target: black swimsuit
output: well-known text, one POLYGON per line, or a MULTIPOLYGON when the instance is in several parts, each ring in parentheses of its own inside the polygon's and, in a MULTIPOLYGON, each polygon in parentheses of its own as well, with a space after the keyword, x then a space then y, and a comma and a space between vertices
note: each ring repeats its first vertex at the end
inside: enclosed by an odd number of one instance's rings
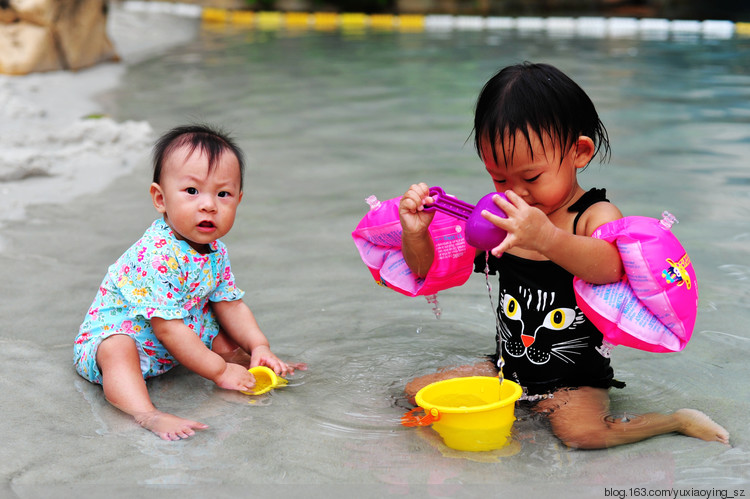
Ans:
MULTIPOLYGON (((602 335, 577 307, 572 285, 573 275, 553 262, 530 260, 507 254, 499 258, 481 253, 476 259, 474 271, 484 273, 488 263, 490 274, 499 273, 499 300, 497 313, 500 320, 498 335, 502 334, 502 356, 505 362, 503 375, 519 383, 529 395, 548 394, 560 388, 586 386, 605 388, 624 385, 614 379, 610 361, 594 349, 602 344, 602 335)), ((607 201, 605 189, 592 189, 583 195, 568 211, 577 212, 573 228, 574 234, 581 214, 596 202, 607 201)), ((496 352, 493 359, 497 365, 500 355, 501 343, 498 336, 496 352)))

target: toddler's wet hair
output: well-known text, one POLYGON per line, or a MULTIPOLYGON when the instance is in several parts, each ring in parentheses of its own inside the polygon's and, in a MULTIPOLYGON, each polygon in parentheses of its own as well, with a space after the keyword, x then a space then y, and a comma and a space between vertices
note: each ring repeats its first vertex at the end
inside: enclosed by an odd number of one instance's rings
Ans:
POLYGON ((222 155, 228 152, 235 155, 239 164, 241 181, 240 185, 241 189, 244 177, 244 154, 227 132, 215 126, 204 124, 190 124, 176 127, 168 131, 158 139, 153 148, 153 182, 159 183, 163 166, 166 159, 178 149, 184 146, 189 147, 189 155, 197 150, 205 153, 208 160, 208 168, 209 172, 217 165, 222 155))
POLYGON ((603 152, 602 162, 610 156, 610 146, 607 132, 599 117, 594 104, 582 88, 560 70, 551 65, 526 63, 507 67, 499 71, 485 84, 477 100, 474 127, 474 143, 479 156, 483 159, 483 151, 491 151, 495 162, 502 156, 506 164, 512 160, 516 135, 519 131, 529 141, 532 132, 542 141, 547 134, 553 141, 554 147, 559 147, 563 153, 567 152, 582 135, 593 139, 596 148, 595 153, 603 152), (510 152, 510 158, 507 157, 506 150, 510 152))

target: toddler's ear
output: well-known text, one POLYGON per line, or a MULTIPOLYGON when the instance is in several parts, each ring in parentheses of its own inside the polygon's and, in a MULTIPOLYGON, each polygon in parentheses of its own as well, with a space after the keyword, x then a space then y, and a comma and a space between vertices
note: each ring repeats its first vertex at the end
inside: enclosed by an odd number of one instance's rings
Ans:
POLYGON ((575 145, 575 168, 583 168, 588 165, 595 153, 596 149, 593 140, 587 136, 579 136, 579 137, 575 145))
POLYGON ((154 207, 160 213, 165 213, 166 209, 164 197, 164 194, 161 187, 158 183, 152 183, 150 187, 150 193, 154 207))

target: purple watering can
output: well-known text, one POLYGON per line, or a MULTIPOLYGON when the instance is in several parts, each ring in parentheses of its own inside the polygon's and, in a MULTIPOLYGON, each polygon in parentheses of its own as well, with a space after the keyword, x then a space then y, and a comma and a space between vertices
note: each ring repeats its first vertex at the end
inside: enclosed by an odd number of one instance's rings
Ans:
POLYGON ((480 199, 476 206, 472 205, 447 194, 438 186, 434 186, 429 189, 429 194, 433 199, 433 203, 424 207, 424 211, 428 212, 437 210, 461 220, 466 221, 466 241, 471 246, 485 251, 489 251, 500 244, 507 235, 506 231, 497 227, 481 216, 481 211, 486 210, 503 218, 508 217, 492 200, 493 195, 498 195, 507 200, 504 194, 496 192, 489 193, 480 199))

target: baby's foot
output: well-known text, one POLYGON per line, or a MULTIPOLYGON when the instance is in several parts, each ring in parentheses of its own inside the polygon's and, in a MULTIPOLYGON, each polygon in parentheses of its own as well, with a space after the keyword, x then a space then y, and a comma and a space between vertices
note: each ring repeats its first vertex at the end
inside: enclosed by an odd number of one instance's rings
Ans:
POLYGON ((154 411, 134 416, 136 420, 143 428, 150 430, 164 440, 169 440, 173 441, 187 438, 195 434, 195 430, 205 429, 209 426, 202 423, 182 418, 166 413, 159 411, 154 411))
POLYGON ((678 431, 683 434, 708 441, 717 441, 729 445, 729 433, 721 426, 715 422, 708 416, 702 412, 694 409, 680 409, 674 413, 675 418, 680 422, 681 426, 678 431))

